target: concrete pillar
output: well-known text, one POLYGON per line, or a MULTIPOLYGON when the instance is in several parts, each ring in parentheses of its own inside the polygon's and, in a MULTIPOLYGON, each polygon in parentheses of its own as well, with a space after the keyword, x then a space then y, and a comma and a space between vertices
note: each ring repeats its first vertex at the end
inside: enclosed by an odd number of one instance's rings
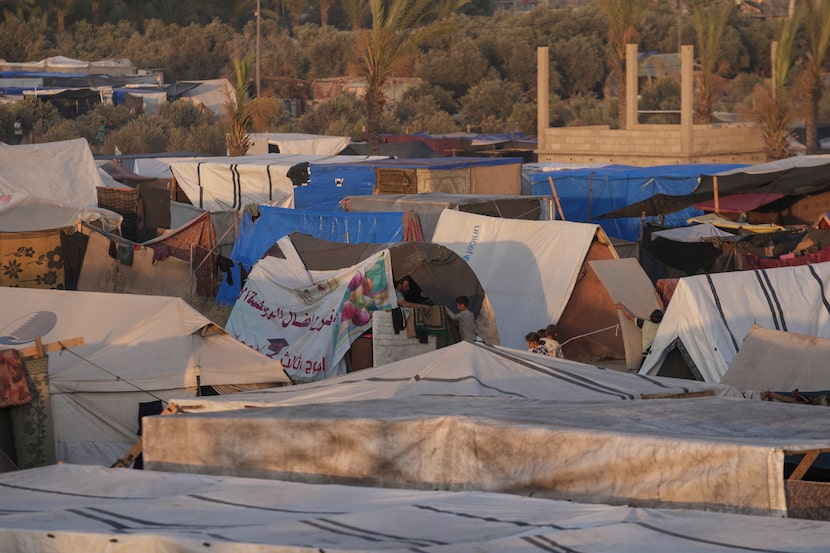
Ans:
POLYGON ((537 147, 540 151, 545 149, 544 140, 545 130, 550 126, 549 107, 549 51, 548 47, 537 47, 537 147))
POLYGON ((626 129, 634 129, 638 123, 638 87, 637 83, 638 77, 638 70, 637 55, 638 49, 637 44, 626 44, 626 73, 625 77, 626 95, 626 129))
POLYGON ((681 154, 687 156, 692 155, 693 145, 693 102, 694 98, 693 51, 693 45, 683 45, 681 48, 681 117, 680 128, 681 134, 680 138, 681 150, 681 154))

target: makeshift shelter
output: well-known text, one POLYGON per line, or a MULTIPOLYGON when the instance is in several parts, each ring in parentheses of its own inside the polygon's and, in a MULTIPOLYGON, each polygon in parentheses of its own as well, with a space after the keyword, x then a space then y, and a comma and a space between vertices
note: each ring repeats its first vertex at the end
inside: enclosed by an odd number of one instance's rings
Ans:
POLYGON ((185 89, 181 93, 176 96, 189 100, 214 120, 219 120, 227 114, 227 104, 233 96, 234 92, 234 86, 226 79, 214 79, 202 81, 180 81, 177 85, 185 85, 185 89))
POLYGON ((236 301, 247 274, 253 266, 278 239, 293 232, 305 233, 320 239, 346 243, 366 242, 379 244, 402 241, 404 237, 403 213, 375 213, 371 214, 331 213, 317 211, 259 206, 256 221, 248 212, 243 215, 241 227, 229 257, 233 264, 226 272, 227 276, 222 280, 217 297, 217 303, 231 305, 236 301))
MULTIPOLYGON (((48 353, 47 407, 37 415, 48 418, 54 426, 54 446, 58 461, 109 465, 134 443, 139 426, 139 414, 142 404, 160 404, 172 397, 195 395, 205 386, 272 385, 289 382, 280 364, 244 346, 178 298, 171 297, 12 288, 0 287, 0 303, 4 306, 0 316, 0 344, 14 348, 34 346, 38 337, 44 345, 81 339, 83 343, 48 353)), ((35 437, 45 423, 43 418, 25 421, 35 437)))
POLYGON ((84 138, 59 142, 8 146, 0 145, 0 195, 29 195, 47 199, 67 206, 79 208, 98 208, 97 188, 102 186, 102 181, 88 144, 84 138))
POLYGON ((659 397, 693 395, 739 395, 730 386, 661 377, 653 379, 639 375, 604 369, 564 359, 537 355, 482 343, 464 341, 410 358, 304 385, 251 391, 225 396, 174 399, 170 402, 179 410, 189 414, 253 408, 280 407, 327 403, 431 396, 464 397, 493 397, 546 400, 567 402, 608 401, 628 401, 659 397))
POLYGON ((266 355, 280 360, 290 376, 297 381, 311 381, 345 373, 348 369, 344 356, 354 341, 372 327, 375 311, 388 310, 397 306, 393 281, 409 275, 436 305, 453 305, 457 295, 469 295, 471 312, 476 315, 480 334, 493 342, 498 342, 493 316, 483 289, 467 264, 452 252, 438 245, 410 242, 391 244, 345 244, 316 239, 307 235, 294 233, 280 239, 252 269, 233 308, 226 329, 239 340, 266 355))
POLYGON ((550 196, 532 196, 464 194, 456 194, 436 192, 411 194, 386 194, 370 196, 346 196, 341 203, 345 212, 360 212, 413 211, 418 214, 425 242, 431 241, 441 213, 444 209, 449 209, 482 215, 515 219, 538 220, 550 220, 552 210, 550 196))
POLYGON ((644 362, 639 374, 677 376, 719 383, 740 349, 743 341, 754 324, 769 328, 823 338, 830 338, 830 306, 826 294, 830 284, 830 262, 818 264, 692 276, 679 279, 657 333, 650 353, 644 362))
POLYGON ((114 231, 120 227, 123 217, 115 212, 100 207, 74 207, 59 203, 44 197, 16 194, 0 200, 0 233, 13 233, 38 231, 46 229, 55 229, 76 227, 80 223, 94 224, 107 231, 114 231))
POLYGON ((610 359, 625 359, 625 369, 636 373, 642 362, 642 330, 622 312, 625 309, 646 319, 654 310, 663 308, 656 290, 638 262, 632 258, 620 259, 587 261, 578 282, 558 323, 558 328, 564 328, 573 337, 560 342, 561 346, 577 358, 596 353, 603 346, 607 353, 599 358, 598 362, 606 363, 610 359), (617 315, 619 332, 600 332, 592 334, 599 320, 609 322, 602 325, 613 324, 613 314, 617 315), (566 340, 577 340, 570 348, 566 340))
POLYGON ((340 483, 460 491, 494 491, 583 502, 649 507, 690 508, 783 517, 802 508, 798 491, 815 491, 813 507, 826 506, 826 484, 785 478, 785 455, 810 455, 830 446, 824 427, 830 422, 830 411, 810 406, 718 397, 656 399, 643 401, 562 402, 506 397, 449 397, 429 396, 324 403, 145 418, 143 440, 145 465, 152 470, 258 477, 319 483, 340 483))
POLYGON ((166 232, 161 236, 140 244, 87 225, 81 234, 64 237, 65 242, 73 241, 81 259, 77 281, 77 289, 86 291, 131 293, 157 295, 173 295, 189 301, 194 294, 204 297, 215 297, 218 287, 216 236, 210 213, 203 212, 194 219, 166 232))
POLYGON ((191 552, 197 550, 274 553, 304 550, 332 553, 417 551, 439 553, 449 550, 485 553, 535 553, 541 550, 632 553, 648 551, 704 551, 711 553, 775 551, 782 553, 823 553, 830 538, 830 524, 826 523, 675 509, 650 509, 577 503, 493 493, 397 490, 186 474, 59 465, 0 475, 1 497, 0 539, 8 553, 22 553, 34 550, 93 551, 115 545, 124 553, 163 551, 191 552))
MULTIPOLYGON (((681 196, 691 193, 698 185, 701 173, 732 169, 743 165, 705 164, 691 164, 648 167, 617 165, 571 169, 562 169, 555 167, 553 171, 528 171, 526 175, 531 183, 530 190, 532 194, 555 194, 558 198, 565 219, 569 221, 599 223, 608 235, 636 242, 640 237, 641 211, 633 211, 610 219, 608 213, 655 197, 668 196, 681 196)), ((662 215, 662 223, 671 226, 683 226, 688 218, 703 212, 691 204, 657 213, 646 212, 650 218, 662 215)))
POLYGON ((753 325, 743 342, 740 350, 732 361, 723 377, 722 381, 744 392, 756 396, 765 391, 780 392, 814 392, 830 390, 830 374, 827 369, 827 360, 830 356, 830 339, 811 336, 753 325))
MULTIPOLYGON (((373 195, 375 186, 375 168, 371 162, 362 163, 310 164, 309 169, 309 179, 307 185, 296 187, 294 191, 294 208, 299 209, 308 209, 318 211, 340 211, 341 202, 345 197, 353 195, 373 195)), ((387 211, 397 211, 391 209, 387 211)))
POLYGON ((403 159, 376 161, 376 194, 411 194, 427 192, 437 192, 459 194, 520 195, 522 158, 492 158, 454 157, 449 158, 403 159))
POLYGON ((267 133, 250 133, 249 137, 252 143, 247 153, 251 155, 273 153, 310 155, 338 155, 347 147, 351 139, 347 136, 332 136, 302 133, 267 133))
MULTIPOLYGON (((587 266, 586 261, 618 258, 617 254, 599 225, 558 221, 530 221, 489 217, 452 210, 443 210, 432 240, 449 248, 468 262, 491 299, 503 344, 512 347, 525 347, 524 334, 554 323, 559 323, 587 266)), ((560 342, 586 333, 585 323, 591 326, 589 332, 602 331, 614 334, 618 328, 618 315, 612 305, 605 314, 580 312, 578 317, 567 317, 559 327, 560 342), (565 320, 579 326, 569 330, 565 320)), ((596 333, 572 343, 573 351, 563 347, 566 356, 585 355, 587 350, 599 357, 608 355, 608 349, 596 340, 600 333, 596 333)))
POLYGON ((341 163, 364 161, 374 159, 366 156, 333 156, 315 155, 261 154, 236 157, 213 157, 184 160, 172 158, 169 163, 177 185, 182 189, 193 204, 209 211, 241 210, 249 204, 262 205, 293 197, 293 187, 308 182, 308 164, 341 163))
POLYGON ((766 211, 759 221, 749 219, 750 223, 762 223, 779 222, 786 225, 795 222, 810 224, 825 210, 830 197, 828 190, 830 184, 826 177, 830 154, 796 156, 766 163, 716 171, 700 171, 700 185, 686 195, 668 195, 663 193, 606 214, 602 217, 638 217, 644 210, 648 216, 665 214, 696 205, 719 212, 721 201, 726 211, 766 211), (788 221, 789 212, 797 214, 796 221, 788 221), (801 206, 795 207, 796 202, 801 202, 801 206))

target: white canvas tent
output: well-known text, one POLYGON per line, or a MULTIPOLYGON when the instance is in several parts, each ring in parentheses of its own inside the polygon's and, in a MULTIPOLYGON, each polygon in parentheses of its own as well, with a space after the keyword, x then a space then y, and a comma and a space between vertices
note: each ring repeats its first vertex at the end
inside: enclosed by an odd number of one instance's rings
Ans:
POLYGON ((557 221, 531 221, 490 217, 446 209, 442 213, 434 233, 433 242, 446 246, 468 262, 487 292, 493 306, 502 345, 518 348, 525 347, 524 334, 558 321, 569 301, 590 250, 595 241, 603 243, 607 259, 617 258, 616 253, 598 225, 557 221))
POLYGON ((673 398, 636 401, 565 402, 507 397, 469 397, 425 396, 310 404, 144 418, 143 451, 145 467, 154 470, 270 478, 318 483, 336 483, 460 491, 497 491, 587 502, 650 507, 690 508, 786 517, 794 505, 787 500, 793 484, 812 484, 785 480, 785 456, 810 453, 830 448, 830 439, 824 429, 830 422, 830 411, 812 406, 721 397, 673 398))
POLYGON ((802 392, 830 391, 830 372, 827 362, 830 357, 830 339, 771 329, 754 325, 744 340, 741 348, 729 366, 722 380, 748 395, 755 396, 758 391, 791 392, 795 390, 802 392))
POLYGON ((830 262, 811 265, 691 276, 679 280, 654 341, 650 355, 645 358, 640 374, 679 376, 673 359, 675 350, 681 352, 685 364, 680 370, 690 370, 692 377, 709 382, 720 382, 753 325, 823 338, 830 338, 830 300, 827 295, 830 288, 830 262))
POLYGON ((348 163, 378 159, 370 156, 339 156, 276 154, 261 154, 237 157, 216 157, 189 159, 169 159, 170 167, 178 186, 183 190, 194 205, 212 212, 217 211, 242 210, 247 205, 271 204, 286 197, 293 198, 293 184, 288 175, 290 168, 304 164, 348 163))
POLYGON ((187 99, 198 107, 205 109, 207 114, 215 120, 220 119, 227 114, 227 105, 234 93, 234 86, 226 79, 213 79, 198 82, 198 86, 189 90, 182 94, 182 97, 187 99))
POLYGON ((185 412, 212 412, 257 407, 268 407, 427 396, 496 397, 555 400, 565 402, 606 401, 622 401, 676 395, 707 393, 715 395, 737 395, 731 387, 677 379, 644 377, 557 358, 541 356, 521 351, 487 345, 480 342, 460 342, 453 345, 382 366, 363 370, 305 385, 243 392, 229 396, 175 399, 170 401, 185 412))
POLYGON ((9 197, 0 199, 0 232, 7 233, 27 232, 41 230, 72 227, 76 227, 79 223, 94 223, 99 225, 108 232, 120 228, 123 217, 119 214, 103 208, 93 207, 75 207, 61 204, 44 197, 16 194, 9 197))
POLYGON ((273 145, 278 149, 278 153, 288 154, 337 155, 347 147, 351 140, 349 136, 334 136, 300 133, 269 133, 250 133, 249 136, 252 142, 251 148, 247 151, 248 155, 269 153, 269 146, 273 145))
POLYGON ((670 551, 705 553, 777 552, 782 553, 824 553, 830 538, 830 523, 684 510, 647 509, 593 505, 492 493, 395 490, 353 486, 319 485, 264 480, 61 465, 0 475, 0 510, 0 540, 6 553, 38 551, 80 552, 117 550, 121 553, 175 552, 190 553, 207 550, 218 553, 296 553, 303 550, 332 553, 417 551, 421 552, 536 553, 540 551, 578 551, 582 553, 663 553, 670 551))
POLYGON ((97 187, 103 186, 102 180, 88 144, 84 138, 59 142, 6 146, 0 144, 0 195, 27 195, 41 197, 68 206, 80 208, 98 208, 97 187))
POLYGON ((39 336, 44 344, 80 338, 84 343, 66 350, 49 353, 49 390, 58 461, 109 465, 136 441, 139 403, 197 394, 198 386, 258 384, 288 382, 281 365, 239 343, 179 298, 1 287, 0 292, 0 347, 30 347, 39 336))

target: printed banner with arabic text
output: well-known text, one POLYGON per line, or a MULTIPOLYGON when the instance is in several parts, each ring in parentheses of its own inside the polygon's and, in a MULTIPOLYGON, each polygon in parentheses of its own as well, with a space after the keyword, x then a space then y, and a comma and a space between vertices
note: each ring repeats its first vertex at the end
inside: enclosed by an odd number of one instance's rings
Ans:
POLYGON ((234 306, 225 329, 242 342, 270 357, 280 361, 289 377, 295 382, 314 381, 344 373, 346 369, 341 361, 355 339, 371 328, 371 311, 391 309, 395 298, 389 251, 385 250, 354 266, 330 273, 326 279, 312 283, 310 277, 306 286, 297 287, 300 274, 296 266, 288 266, 293 256, 287 255, 288 259, 266 257, 254 266, 234 306))

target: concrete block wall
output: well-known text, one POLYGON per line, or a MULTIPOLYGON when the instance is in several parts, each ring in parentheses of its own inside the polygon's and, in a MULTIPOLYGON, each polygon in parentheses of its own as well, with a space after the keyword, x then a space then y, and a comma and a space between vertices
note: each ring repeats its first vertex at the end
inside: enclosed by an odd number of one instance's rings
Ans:
POLYGON ((681 129, 680 125, 638 125, 632 130, 613 130, 606 126, 548 128, 541 133, 537 154, 540 162, 547 161, 579 163, 614 163, 645 166, 695 163, 761 163, 765 161, 763 142, 757 126, 751 125, 713 127, 709 125, 697 125, 692 129, 692 151, 683 152, 681 129))

